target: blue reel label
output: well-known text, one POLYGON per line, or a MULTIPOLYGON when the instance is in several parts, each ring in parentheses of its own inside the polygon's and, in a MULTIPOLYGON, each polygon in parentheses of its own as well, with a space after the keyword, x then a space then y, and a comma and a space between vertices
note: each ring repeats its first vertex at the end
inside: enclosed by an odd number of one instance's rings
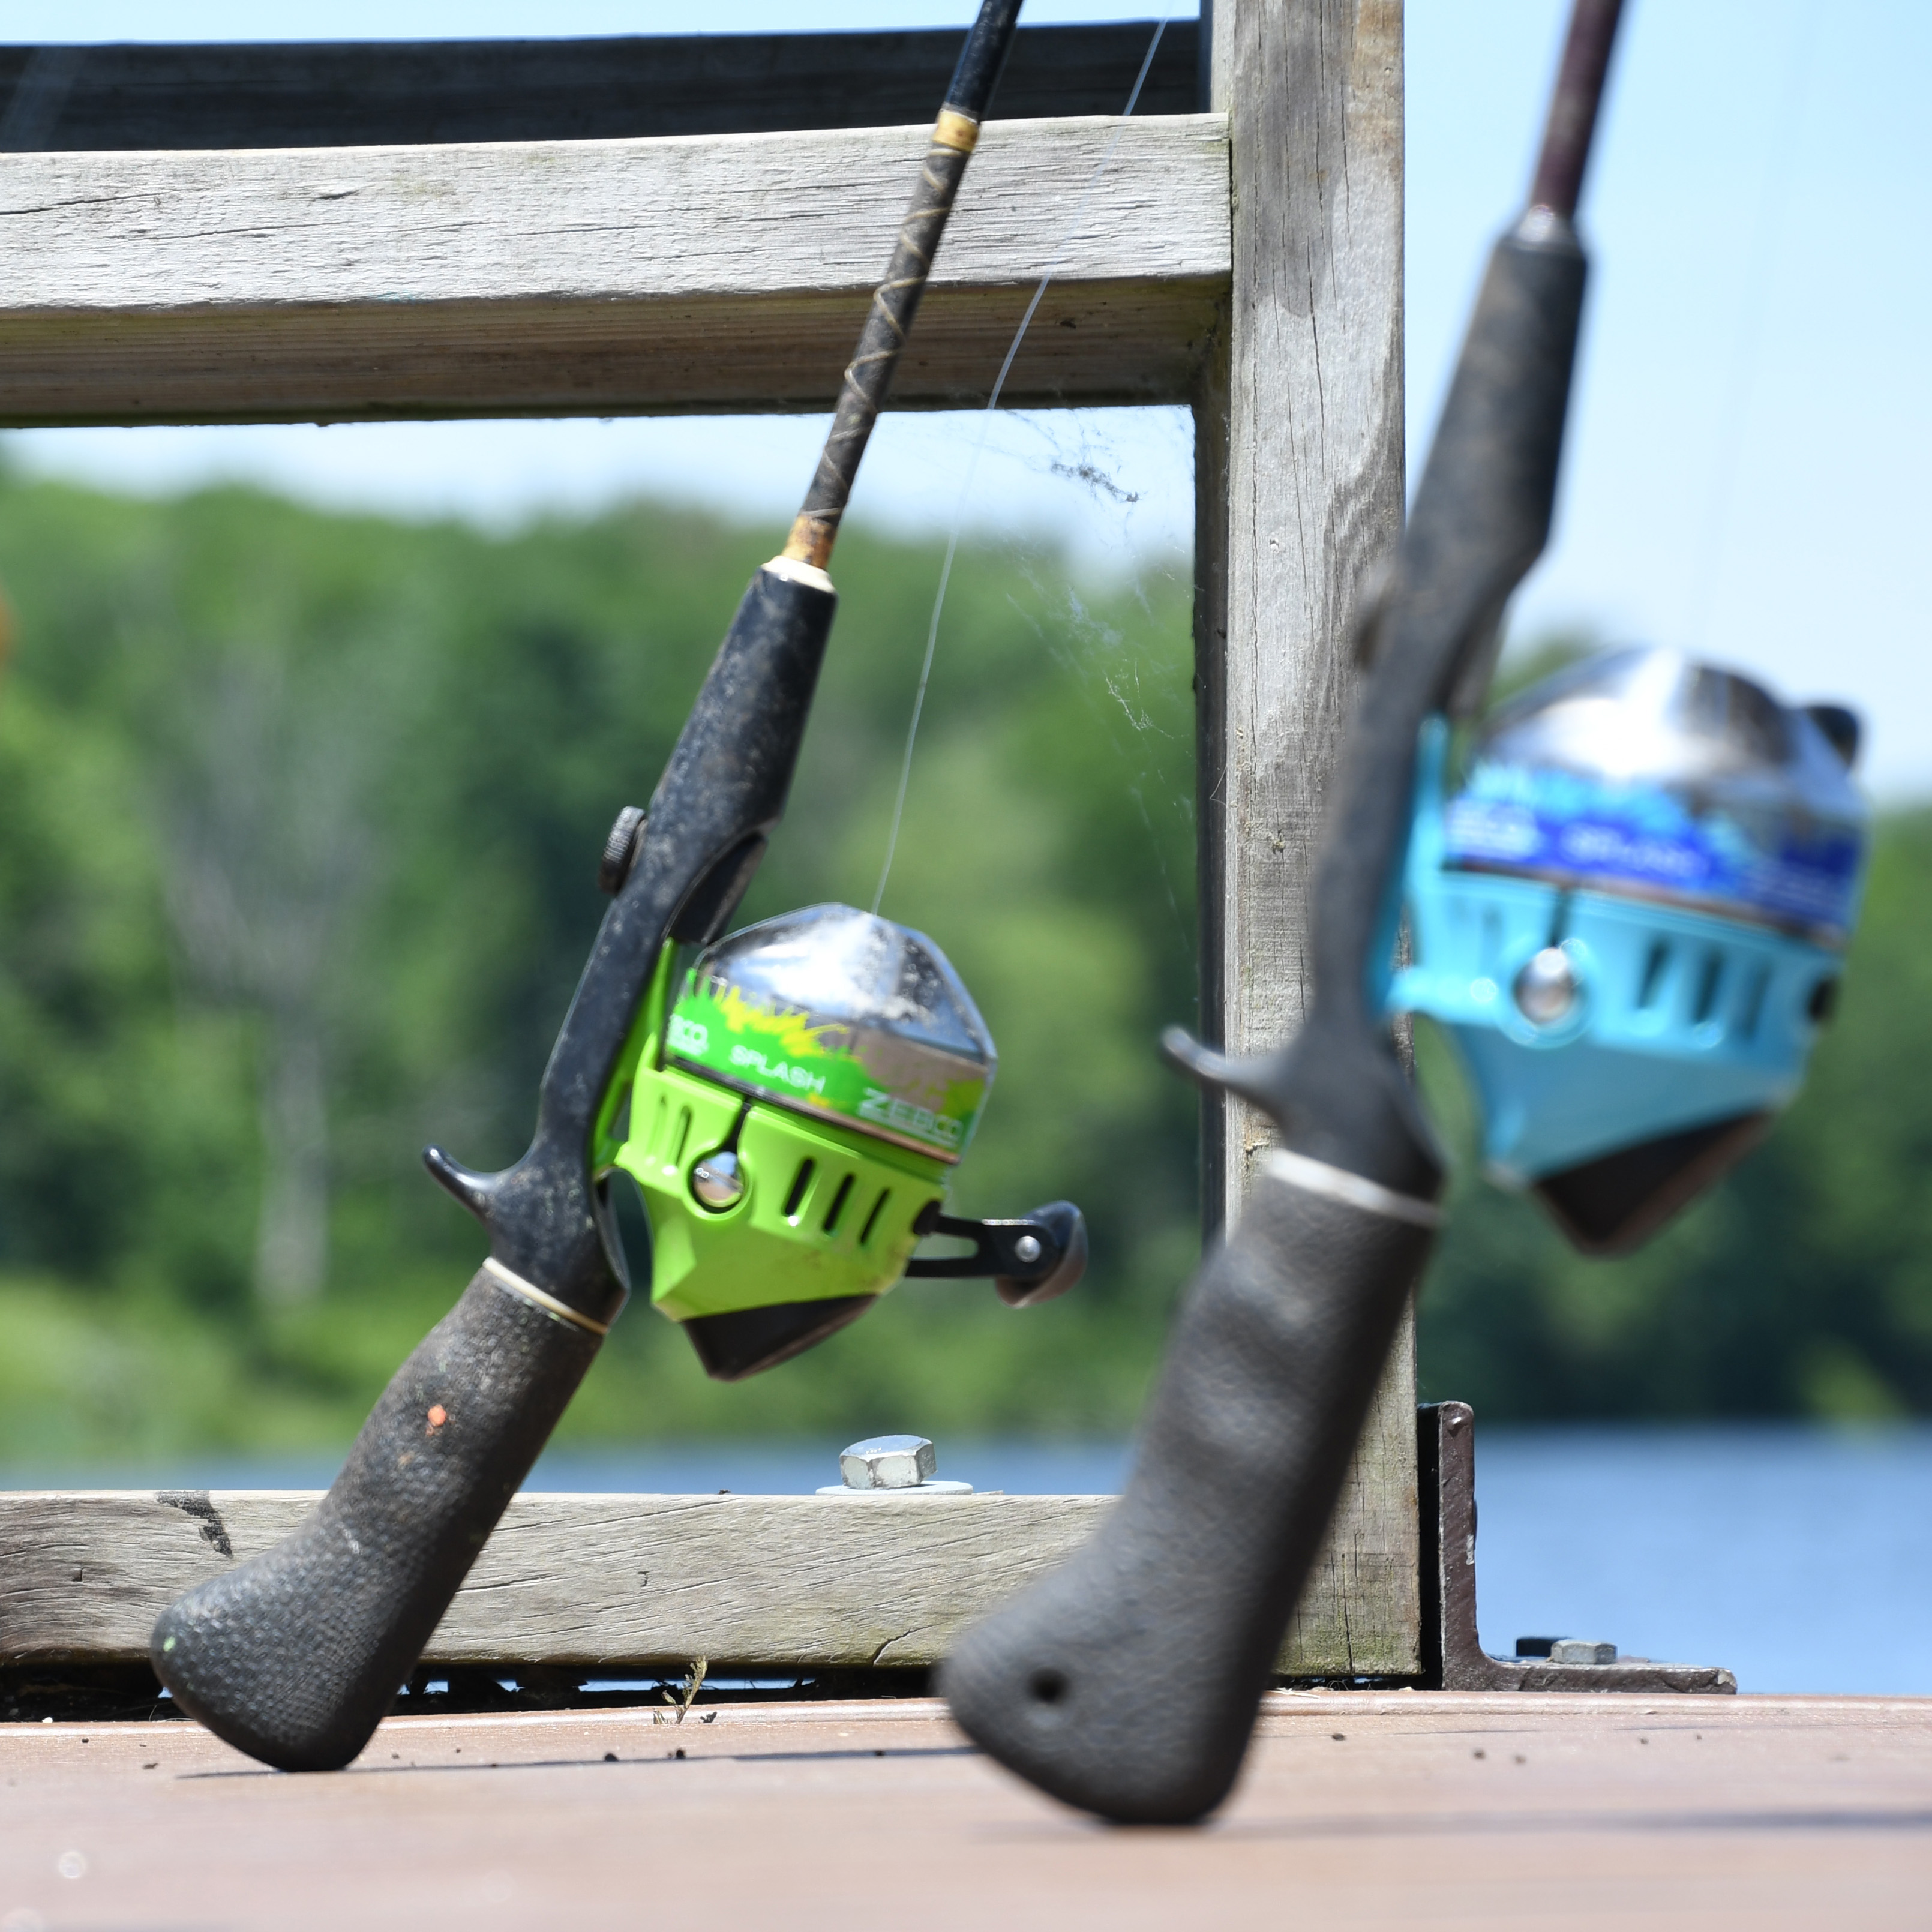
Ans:
POLYGON ((1820 822, 1808 837, 1796 838, 1780 825, 1772 843, 1761 843, 1734 813, 1694 813, 1682 798, 1655 785, 1618 784, 1551 768, 1480 762, 1444 814, 1444 855, 1448 864, 1564 879, 1600 888, 1624 887, 1841 935, 1849 932, 1855 914, 1864 842, 1851 827, 1820 822))

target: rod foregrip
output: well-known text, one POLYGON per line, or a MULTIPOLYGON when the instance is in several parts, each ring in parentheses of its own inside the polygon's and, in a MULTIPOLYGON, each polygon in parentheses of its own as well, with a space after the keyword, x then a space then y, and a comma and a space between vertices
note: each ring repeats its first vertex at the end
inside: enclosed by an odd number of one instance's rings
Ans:
POLYGON ((1229 1240, 1204 1267, 1179 1315, 1125 1493, 1094 1536, 1061 1570, 1025 1590, 965 1635, 944 1670, 940 1685, 963 1729, 994 1757, 1064 1802, 1121 1822, 1186 1822, 1209 1812, 1231 1789, 1295 1604, 1320 1547, 1390 1345, 1433 1240, 1434 1208, 1314 1162, 1276 1155, 1229 1240))
POLYGON ((486 1268, 400 1368, 367 1420, 340 1475, 314 1513, 282 1543, 190 1592, 165 1611, 154 1630, 150 1653, 157 1674, 184 1711, 236 1748, 285 1771, 334 1769, 355 1758, 374 1732, 595 1357, 602 1336, 510 1290, 486 1268))

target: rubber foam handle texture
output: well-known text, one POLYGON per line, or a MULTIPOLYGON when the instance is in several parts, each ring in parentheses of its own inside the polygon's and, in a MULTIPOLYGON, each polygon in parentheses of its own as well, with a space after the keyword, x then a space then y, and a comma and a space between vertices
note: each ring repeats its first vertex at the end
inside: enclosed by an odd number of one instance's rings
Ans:
POLYGON ((150 1646, 155 1671, 182 1708, 227 1742, 286 1771, 337 1768, 358 1755, 388 1709, 596 1355, 598 1336, 551 1316, 478 1272, 456 1305, 401 1366, 365 1424, 340 1475, 316 1510, 284 1542, 184 1594, 158 1621, 150 1646))
POLYGON ((962 1728, 994 1757, 1053 1796, 1121 1822, 1185 1822, 1209 1812, 1232 1788, 1295 1604, 1318 1550, 1402 1308, 1429 1255, 1430 1230, 1264 1176, 1228 1244, 1206 1264, 1178 1320, 1126 1492, 1096 1534, 1060 1570, 1029 1587, 965 1635, 944 1668, 940 1685, 962 1728))

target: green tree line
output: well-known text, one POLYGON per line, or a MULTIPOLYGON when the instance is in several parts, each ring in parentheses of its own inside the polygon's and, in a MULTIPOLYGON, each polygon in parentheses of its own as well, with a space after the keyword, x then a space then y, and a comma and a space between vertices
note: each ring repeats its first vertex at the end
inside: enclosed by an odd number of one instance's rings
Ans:
MULTIPOLYGON (((537 1076, 602 909, 595 861, 616 808, 646 797, 745 581, 774 537, 648 503, 491 537, 465 526, 326 514, 239 488, 140 502, 0 472, 0 568, 14 634, 0 686, 0 1459, 57 1464, 99 1454, 335 1447, 476 1265, 481 1238, 418 1165, 428 1140, 483 1167, 512 1160, 527 1138, 537 1076)), ((1012 1212, 1064 1195, 1088 1211, 1094 1264, 1080 1291, 1041 1310, 1006 1311, 983 1285, 908 1284, 854 1328, 792 1365, 734 1388, 707 1383, 680 1336, 638 1298, 565 1424, 572 1439, 878 1429, 1096 1435, 1131 1426, 1198 1244, 1194 1096, 1155 1059, 1159 1028, 1194 1019, 1192 658, 1185 563, 1094 585, 1051 550, 968 547, 956 568, 885 911, 932 934, 973 988, 1001 1051, 992 1105, 955 1192, 962 1212, 1012 1212)), ((1932 1300, 1917 1190, 1932 1120, 1932 1031, 1918 994, 1917 910, 1932 873, 1932 818, 1886 820, 1842 1011, 1801 1106, 1739 1175, 1642 1256, 1613 1265, 1573 1259, 1529 1209, 1462 1174, 1455 1221, 1422 1304, 1424 1383, 1501 1414, 1890 1413, 1932 1408, 1932 1300)), ((788 820, 744 910, 748 920, 826 898, 869 904, 878 872, 939 562, 934 549, 850 534, 840 548, 841 614, 788 820)), ((1424 1052, 1446 1132, 1462 1136, 1455 1081, 1424 1052)))

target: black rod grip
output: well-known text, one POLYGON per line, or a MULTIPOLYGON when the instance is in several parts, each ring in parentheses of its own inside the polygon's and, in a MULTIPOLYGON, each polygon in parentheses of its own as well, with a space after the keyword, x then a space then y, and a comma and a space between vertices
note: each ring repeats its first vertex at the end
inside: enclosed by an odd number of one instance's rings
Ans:
POLYGON ((1411 1219, 1264 1174, 1228 1244, 1208 1262, 1179 1315, 1126 1492, 1094 1537, 1060 1570, 1027 1588, 966 1634, 943 1670, 940 1687, 965 1732, 1008 1767, 1064 1802, 1123 1822, 1185 1823, 1210 1811, 1232 1787, 1294 1608, 1322 1543, 1388 1348, 1433 1240, 1427 1204, 1410 1203, 1411 1219))
POLYGON ((404 1363, 368 1418, 334 1485, 302 1526, 281 1544, 185 1594, 158 1620, 150 1645, 153 1667, 179 1706, 230 1744, 284 1771, 333 1769, 348 1762, 366 1745, 592 1360, 602 1337, 539 1307, 479 1270, 456 1305, 404 1363))

